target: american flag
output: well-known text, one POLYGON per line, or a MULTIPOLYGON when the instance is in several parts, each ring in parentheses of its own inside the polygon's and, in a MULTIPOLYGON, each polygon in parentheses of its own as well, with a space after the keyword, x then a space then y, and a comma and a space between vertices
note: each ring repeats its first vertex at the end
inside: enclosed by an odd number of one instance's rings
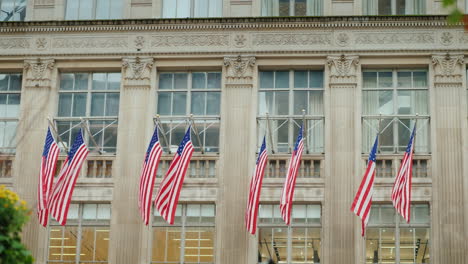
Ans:
POLYGON ((78 133, 66 159, 59 173, 58 180, 53 189, 53 193, 49 205, 49 209, 53 217, 62 225, 66 224, 69 206, 72 196, 78 175, 87 156, 89 151, 84 142, 84 141, 81 129, 78 133))
POLYGON ((290 221, 294 191, 297 175, 300 165, 303 150, 304 146, 303 137, 303 130, 302 126, 301 126, 289 164, 286 179, 283 187, 280 204, 280 209, 281 215, 286 224, 286 225, 290 225, 290 221))
POLYGON ((167 222, 172 225, 174 222, 174 218, 179 198, 180 193, 189 163, 194 150, 190 135, 191 128, 190 125, 173 159, 165 176, 160 185, 155 201, 155 205, 159 213, 165 220, 167 222))
POLYGON ((39 175, 38 194, 37 213, 38 219, 41 225, 46 227, 48 222, 49 212, 47 206, 48 198, 49 198, 53 182, 58 157, 60 150, 51 133, 50 128, 48 128, 45 141, 41 162, 41 167, 39 175))
POLYGON ((376 170, 376 156, 378 145, 378 136, 377 136, 374 143, 373 147, 369 155, 367 166, 367 168, 365 172, 359 188, 352 204, 351 209, 355 214, 361 218, 361 224, 362 231, 361 235, 364 236, 366 227, 369 220, 370 213, 372 202, 373 188, 376 170))
POLYGON ((255 169, 255 173, 251 179, 249 196, 245 218, 245 223, 248 231, 252 234, 256 234, 259 198, 260 196, 265 169, 267 162, 267 154, 265 136, 263 142, 260 149, 256 163, 255 169))
POLYGON ((412 173, 414 142, 415 131, 416 127, 414 127, 407 147, 403 158, 392 190, 392 194, 391 198, 394 206, 400 215, 409 223, 410 221, 410 209, 411 195, 412 173))
POLYGON ((155 180, 158 166, 162 153, 162 149, 158 137, 158 130, 157 125, 156 127, 145 155, 145 159, 143 165, 140 177, 139 189, 138 204, 141 216, 145 224, 148 225, 150 217, 152 197, 154 185, 155 180))

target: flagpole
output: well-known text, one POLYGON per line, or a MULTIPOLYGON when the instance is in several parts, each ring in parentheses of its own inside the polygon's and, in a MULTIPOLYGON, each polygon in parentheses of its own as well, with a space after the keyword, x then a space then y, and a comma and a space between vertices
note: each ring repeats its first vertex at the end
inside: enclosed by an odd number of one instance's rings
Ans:
POLYGON ((90 120, 86 120, 86 122, 81 116, 81 127, 85 129, 85 131, 89 134, 91 142, 97 147, 99 155, 100 154, 102 154, 101 149, 102 148, 98 145, 89 129, 88 122, 90 120))
POLYGON ((270 121, 268 112, 266 113, 266 117, 267 125, 266 123, 267 129, 267 131, 271 147, 272 154, 275 154, 275 150, 274 148, 272 135, 271 130, 270 121))
POLYGON ((195 133, 197 137, 198 141, 200 145, 201 153, 204 154, 204 145, 203 145, 201 140, 199 136, 198 130, 196 126, 193 118, 193 114, 190 114, 190 120, 193 127, 195 133))
POLYGON ((305 109, 302 109, 302 124, 303 134, 303 138, 305 142, 306 154, 309 154, 309 151, 307 137, 307 123, 305 121, 305 109))
POLYGON ((158 113, 156 116, 156 125, 159 129, 160 130, 167 147, 169 155, 170 154, 171 154, 170 144, 169 143, 167 139, 166 134, 161 123, 160 119, 160 115, 158 113))
POLYGON ((57 138, 68 155, 68 149, 64 143, 58 132, 55 127, 54 123, 51 121, 50 117, 47 117, 48 122, 50 127, 52 128, 52 132, 57 136, 57 138))

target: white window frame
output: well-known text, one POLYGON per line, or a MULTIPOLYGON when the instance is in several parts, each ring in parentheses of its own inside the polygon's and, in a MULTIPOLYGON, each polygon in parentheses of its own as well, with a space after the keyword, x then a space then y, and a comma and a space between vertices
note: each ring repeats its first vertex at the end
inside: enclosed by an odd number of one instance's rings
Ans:
MULTIPOLYGON (((161 9, 161 17, 164 18, 186 18, 188 17, 181 17, 177 16, 177 9, 178 1, 176 0, 162 0, 161 3, 162 8, 161 9), (167 1, 174 1, 176 6, 175 10, 176 14, 175 16, 168 16, 168 15, 164 13, 164 3, 167 1)), ((206 8, 208 15, 208 16, 205 17, 222 17, 223 15, 223 4, 224 6, 223 0, 206 0, 208 1, 208 5, 206 8), (210 6, 211 1, 219 1, 221 2, 220 7, 221 8, 219 16, 210 16, 209 14, 210 6)), ((197 0, 188 0, 190 3, 190 13, 188 18, 195 18, 199 18, 199 16, 195 16, 195 1, 197 0)))
MULTIPOLYGON (((279 2, 278 5, 278 14, 272 14, 268 14, 267 10, 263 9, 266 4, 275 5, 271 2, 275 0, 262 0, 261 0, 261 16, 281 16, 279 13, 279 2), (269 3, 266 2, 269 1, 269 3)), ((320 10, 318 14, 308 14, 309 7, 308 9, 307 4, 308 6, 307 0, 306 1, 306 12, 305 16, 323 16, 324 8, 324 1, 326 0, 314 0, 316 1, 316 5, 320 5, 320 10)), ((287 16, 297 16, 295 13, 295 8, 296 0, 288 0, 289 2, 289 15, 287 16)), ((275 10, 272 12, 276 13, 275 10)), ((276 1, 280 1, 278 0, 276 0, 276 1)))
MULTIPOLYGON (((412 87, 398 87, 398 72, 426 72, 427 78, 429 78, 429 71, 422 68, 416 68, 414 69, 367 69, 363 70, 363 74, 366 72, 392 72, 392 87, 382 88, 366 88, 362 87, 362 92, 363 96, 362 103, 364 109, 364 93, 368 91, 392 91, 393 110, 393 114, 366 114, 362 113, 362 132, 363 141, 362 153, 368 153, 370 150, 376 136, 372 136, 372 142, 365 139, 364 129, 367 128, 370 121, 374 121, 378 122, 379 119, 385 120, 392 119, 391 123, 393 136, 393 151, 381 151, 381 146, 379 151, 385 154, 395 154, 404 152, 408 143, 409 142, 399 142, 399 132, 398 125, 401 120, 418 120, 416 131, 416 133, 421 130, 422 126, 427 126, 427 146, 423 146, 428 150, 420 152, 427 154, 431 152, 430 127, 430 105, 429 80, 427 80, 427 87, 413 87, 413 82, 411 83, 412 87), (396 113, 398 106, 398 91, 413 91, 415 90, 427 91, 427 105, 428 113, 406 114, 400 114, 396 113)), ((419 142, 416 134, 416 141, 415 152, 419 152, 419 142)), ((413 127, 408 127, 408 134, 412 132, 413 127)), ((376 135, 378 131, 376 129, 375 131, 371 131, 371 133, 376 135)), ((390 124, 383 129, 384 130, 389 129, 390 124)), ((377 85, 378 83, 378 76, 377 78, 377 85)))
MULTIPOLYGON (((18 106, 19 110, 18 111, 18 115, 15 117, 0 116, 0 123, 15 123, 16 121, 16 126, 15 131, 16 131, 19 123, 19 119, 21 102, 22 82, 22 77, 23 77, 21 73, 10 73, 0 72, 0 74, 9 76, 9 82, 8 86, 10 89, 11 81, 10 75, 18 75, 21 80, 19 90, 12 90, 0 91, 0 94, 5 95, 19 95, 20 101, 19 105, 18 106)), ((14 154, 16 150, 16 144, 17 144, 16 140, 17 140, 15 136, 13 136, 11 140, 7 146, 0 147, 0 153, 5 152, 9 154, 14 154)), ((2 133, 4 132, 3 130, 2 133)), ((12 133, 15 134, 17 133, 12 133)))
MULTIPOLYGON (((70 148, 76 132, 80 127, 78 125, 82 119, 89 124, 89 122, 97 121, 108 122, 100 132, 96 133, 93 137, 97 134, 104 133, 107 128, 112 126, 116 126, 116 130, 118 134, 118 114, 120 107, 120 100, 121 80, 119 90, 101 90, 93 89, 93 74, 115 74, 121 74, 118 72, 67 72, 59 74, 88 74, 87 86, 87 90, 61 90, 61 83, 58 84, 58 97, 56 115, 54 119, 56 127, 58 127, 59 123, 71 122, 70 129, 63 132, 59 130, 59 139, 66 143, 68 148, 70 148), (91 116, 92 99, 92 95, 96 93, 119 94, 119 104, 116 116, 91 116), (76 94, 79 93, 86 93, 86 108, 84 116, 59 116, 60 94, 76 94), (62 138, 62 136, 68 132, 70 133, 68 138, 62 138)), ((105 152, 112 154, 116 153, 117 149, 117 146, 110 148, 110 152, 106 150, 103 144, 104 142, 98 143, 99 147, 98 151, 105 152)), ((86 131, 84 132, 85 138, 88 138, 88 147, 92 150, 96 150, 97 146, 94 145, 86 131)), ((62 148, 62 143, 58 145, 62 148)))
MULTIPOLYGON (((363 15, 380 15, 378 9, 378 1, 381 1, 379 0, 363 0, 363 5, 362 3, 363 9, 363 15), (369 1, 374 1, 376 6, 376 14, 369 14, 370 12, 367 8, 367 2, 369 1)), ((417 15, 419 14, 415 14, 414 5, 415 5, 415 1, 421 1, 419 0, 405 0, 405 13, 403 14, 398 14, 401 15, 417 15)), ((391 2, 391 14, 387 14, 390 15, 397 15, 397 0, 390 0, 391 2)), ((424 11, 420 14, 418 15, 423 15, 427 14, 427 4, 429 3, 424 2, 428 0, 421 0, 422 2, 420 3, 424 4, 424 11)))
MULTIPOLYGON (((110 239, 110 231, 111 233, 110 223, 112 215, 112 212, 110 212, 110 218, 101 220, 91 220, 83 219, 83 215, 84 207, 88 203, 71 203, 70 206, 69 217, 72 210, 77 207, 78 219, 68 219, 66 225, 62 226, 57 222, 51 218, 48 228, 47 257, 46 263, 50 264, 57 263, 76 263, 76 264, 80 263, 81 251, 81 247, 82 235, 83 227, 97 227, 108 228, 109 237, 108 240, 110 239), (66 227, 77 227, 76 248, 75 257, 75 261, 49 260, 49 253, 51 237, 51 232, 56 228, 63 229, 66 227)), ((107 259, 108 257, 108 261, 81 261, 87 263, 106 264, 110 263, 110 256, 108 251, 107 259)), ((111 205, 108 203, 90 203, 90 204, 99 206, 106 205, 111 205)), ((108 248, 110 252, 110 241, 109 243, 108 248)), ((64 239, 62 233, 62 244, 64 239)), ((96 246, 96 238, 95 239, 94 243, 96 246)), ((65 247, 62 245, 63 249, 65 247)), ((96 247, 93 248, 96 250, 96 247)))
POLYGON ((92 0, 92 13, 90 18, 80 18, 80 6, 82 2, 82 0, 64 0, 66 1, 65 6, 64 19, 67 20, 84 20, 91 19, 89 20, 103 19, 107 20, 108 19, 122 19, 123 17, 123 8, 124 0, 110 0, 109 7, 109 17, 107 18, 96 18, 97 16, 97 1, 100 1, 98 0, 92 0), (77 1, 78 3, 78 8, 76 11, 77 18, 71 18, 67 17, 67 15, 68 5, 69 1, 77 1), (117 3, 115 2, 120 1, 121 6, 120 15, 115 18, 111 18, 112 7, 112 3, 117 3))

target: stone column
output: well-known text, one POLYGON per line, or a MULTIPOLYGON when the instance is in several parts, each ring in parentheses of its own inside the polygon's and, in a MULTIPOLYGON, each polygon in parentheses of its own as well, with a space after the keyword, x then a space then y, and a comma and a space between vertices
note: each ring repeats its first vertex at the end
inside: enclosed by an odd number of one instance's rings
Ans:
POLYGON ((431 263, 451 263, 458 264, 467 263, 467 231, 466 220, 463 211, 467 196, 463 188, 467 175, 463 175, 463 139, 467 137, 461 133, 466 123, 466 111, 464 102, 466 95, 463 85, 465 67, 463 55, 447 55, 432 55, 432 69, 433 85, 431 93, 431 113, 432 117, 431 121, 432 141, 433 179, 432 224, 432 242, 431 263))
POLYGON ((46 118, 54 112, 56 99, 55 86, 56 71, 55 64, 53 59, 29 59, 24 62, 23 80, 19 121, 16 136, 17 147, 15 160, 13 166, 13 187, 20 197, 26 201, 33 212, 28 223, 23 230, 23 240, 27 247, 32 253, 38 264, 45 263, 47 250, 47 229, 40 225, 36 216, 37 194, 38 183, 41 157, 48 123, 46 118), (29 167, 24 165, 29 163, 29 167))
POLYGON ((323 232, 322 236, 324 241, 323 258, 323 263, 353 263, 356 254, 355 233, 361 230, 356 230, 354 222, 356 218, 349 210, 358 184, 356 177, 356 151, 360 146, 356 141, 357 130, 359 122, 359 115, 356 110, 358 106, 357 100, 358 96, 357 88, 360 71, 358 56, 331 56, 327 57, 327 73, 329 85, 326 101, 328 116, 325 121, 326 127, 325 171, 325 201, 323 207, 323 232))
POLYGON ((223 81, 221 116, 221 132, 220 151, 219 196, 217 200, 217 209, 216 242, 217 258, 216 263, 223 264, 254 263, 255 258, 249 258, 248 254, 251 243, 254 243, 255 237, 249 235, 244 226, 244 217, 248 194, 249 183, 253 166, 256 141, 255 133, 256 129, 255 121, 256 111, 256 81, 257 71, 255 65, 256 57, 242 56, 224 58, 223 81))
POLYGON ((122 87, 120 95, 119 128, 118 132, 117 151, 114 174, 114 188, 112 204, 112 213, 110 243, 109 262, 114 264, 143 263, 149 263, 146 254, 148 247, 143 238, 150 233, 148 228, 144 225, 139 215, 137 202, 138 196, 138 183, 145 150, 153 129, 153 123, 152 119, 155 103, 154 92, 151 88, 152 81, 155 76, 153 58, 125 57, 123 61, 122 72, 122 87))

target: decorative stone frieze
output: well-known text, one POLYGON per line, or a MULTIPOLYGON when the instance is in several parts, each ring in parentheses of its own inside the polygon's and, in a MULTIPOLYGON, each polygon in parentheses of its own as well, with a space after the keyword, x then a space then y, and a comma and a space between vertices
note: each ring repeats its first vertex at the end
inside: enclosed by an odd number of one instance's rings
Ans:
POLYGON ((230 35, 226 34, 173 34, 169 35, 154 36, 152 39, 151 44, 152 47, 168 47, 191 46, 229 46, 230 42, 230 35))
POLYGON ((253 82, 254 67, 256 62, 256 58, 252 56, 239 56, 235 57, 224 57, 224 66, 226 67, 225 74, 225 86, 235 86, 246 87, 244 86, 253 87, 253 82))
POLYGON ((38 58, 34 60, 25 60, 24 65, 25 82, 24 87, 46 88, 51 87, 51 78, 55 65, 55 61, 49 58, 43 59, 38 58))
POLYGON ((124 84, 125 87, 143 87, 150 88, 151 73, 154 63, 154 59, 150 57, 146 57, 142 58, 138 57, 127 57, 123 59, 122 68, 124 84))
POLYGON ((78 49, 91 49, 89 48, 97 49, 120 48, 128 48, 128 42, 127 38, 117 37, 71 37, 69 38, 54 38, 52 46, 53 48, 78 49))
POLYGON ((446 55, 432 55, 432 64, 434 71, 434 86, 455 85, 462 85, 463 81, 464 59, 463 55, 451 55, 447 53, 446 55))
POLYGON ((263 33, 255 34, 253 38, 253 46, 266 46, 289 45, 299 46, 310 45, 332 45, 332 33, 306 33, 302 32, 292 33, 277 32, 275 33, 263 33))
POLYGON ((330 86, 335 86, 350 85, 355 86, 357 83, 357 79, 359 60, 358 56, 348 56, 342 55, 340 56, 329 56, 327 59, 327 64, 329 68, 329 75, 330 81, 329 79, 330 86))

